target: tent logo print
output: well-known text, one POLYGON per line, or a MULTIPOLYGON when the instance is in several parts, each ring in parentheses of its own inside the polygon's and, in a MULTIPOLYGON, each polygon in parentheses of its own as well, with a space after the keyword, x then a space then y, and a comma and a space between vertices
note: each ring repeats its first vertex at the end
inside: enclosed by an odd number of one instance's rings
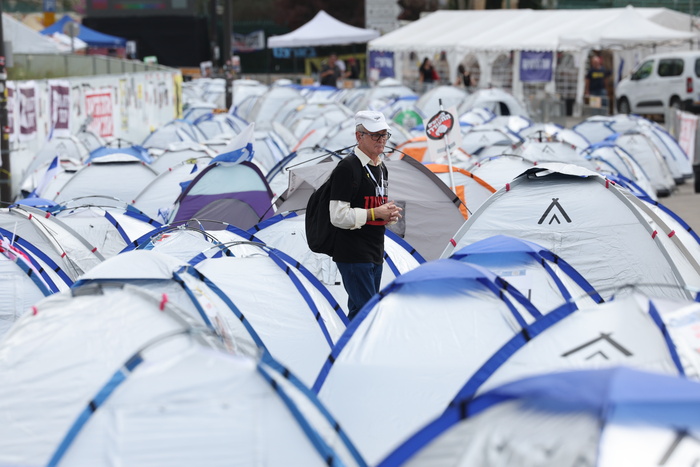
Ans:
MULTIPOLYGON (((577 347, 562 354, 561 357, 568 357, 585 349, 586 348, 599 342, 605 342, 609 344, 611 348, 619 352, 627 357, 634 355, 619 343, 610 337, 611 333, 601 333, 600 336, 577 347)), ((599 356, 609 361, 608 355, 603 350, 598 348, 597 351, 587 356, 584 360, 589 360, 599 356)))
POLYGON ((539 220, 537 224, 543 224, 549 215, 552 214, 547 223, 551 225, 555 220, 557 224, 562 224, 556 212, 552 212, 555 207, 567 223, 571 223, 572 222, 570 218, 562 207, 558 202, 559 198, 552 198, 552 202, 545 211, 539 220))

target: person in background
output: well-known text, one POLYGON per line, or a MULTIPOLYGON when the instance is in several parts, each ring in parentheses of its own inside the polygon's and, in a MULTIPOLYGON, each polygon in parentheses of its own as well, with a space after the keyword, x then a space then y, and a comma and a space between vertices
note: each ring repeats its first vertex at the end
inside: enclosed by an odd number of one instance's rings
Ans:
POLYGON ((347 61, 347 67, 345 75, 345 78, 353 80, 357 80, 361 78, 360 77, 359 65, 357 61, 354 57, 350 57, 347 61))
POLYGON ((422 83, 423 91, 430 89, 433 85, 433 83, 439 79, 436 71, 432 64, 431 60, 426 57, 419 68, 419 82, 422 83))
POLYGON ((329 206, 331 223, 337 228, 333 257, 343 280, 344 287, 348 294, 348 318, 353 319, 369 299, 379 291, 383 266, 385 225, 397 222, 401 216, 401 209, 392 201, 388 201, 388 172, 380 157, 390 136, 390 128, 381 112, 373 111, 358 111, 355 116, 355 136, 357 145, 353 153, 341 160, 331 176, 330 202, 329 206))
POLYGON ((338 80, 342 75, 341 70, 337 63, 337 55, 333 52, 329 57, 326 63, 322 66, 320 74, 320 84, 323 85, 332 86, 337 88, 338 84, 338 80))
POLYGON ((471 75, 466 69, 463 64, 459 64, 457 70, 457 78, 454 86, 464 86, 467 90, 471 89, 473 85, 471 75))
POLYGON ((584 95, 589 97, 592 96, 598 96, 602 98, 602 106, 607 109, 608 105, 608 98, 611 72, 606 68, 603 65, 601 57, 597 55, 593 55, 590 60, 590 67, 586 75, 585 82, 585 90, 584 95))

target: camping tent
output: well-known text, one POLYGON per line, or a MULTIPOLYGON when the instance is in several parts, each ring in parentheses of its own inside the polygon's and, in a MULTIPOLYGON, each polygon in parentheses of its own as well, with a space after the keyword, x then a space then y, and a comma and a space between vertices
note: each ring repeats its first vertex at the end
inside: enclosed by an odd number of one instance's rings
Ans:
POLYGON ((295 47, 304 47, 343 44, 360 43, 364 43, 379 36, 379 32, 375 30, 358 28, 342 22, 334 18, 321 9, 312 20, 295 30, 287 34, 268 38, 268 48, 295 47))
POLYGON ((125 47, 127 40, 123 38, 102 33, 91 29, 78 23, 69 16, 65 14, 61 19, 41 31, 41 34, 46 35, 51 35, 57 32, 62 32, 66 23, 71 22, 76 23, 79 27, 77 38, 85 42, 90 47, 125 47))

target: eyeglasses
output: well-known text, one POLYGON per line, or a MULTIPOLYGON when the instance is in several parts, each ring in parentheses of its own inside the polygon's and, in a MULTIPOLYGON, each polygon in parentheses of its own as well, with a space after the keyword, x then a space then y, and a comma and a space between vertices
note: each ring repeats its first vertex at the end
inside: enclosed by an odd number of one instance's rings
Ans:
POLYGON ((387 132, 388 133, 378 133, 358 132, 364 135, 368 135, 373 141, 378 142, 382 140, 383 139, 387 140, 391 138, 391 133, 387 132))

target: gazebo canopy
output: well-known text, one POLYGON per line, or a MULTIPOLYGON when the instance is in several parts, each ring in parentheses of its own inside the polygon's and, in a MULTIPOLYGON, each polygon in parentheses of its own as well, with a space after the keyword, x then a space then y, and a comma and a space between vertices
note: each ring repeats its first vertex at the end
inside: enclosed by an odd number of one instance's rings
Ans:
POLYGON ((355 27, 342 22, 332 17, 324 11, 319 11, 315 17, 310 21, 297 29, 287 34, 272 37, 268 38, 267 44, 269 48, 296 47, 305 47, 335 45, 358 43, 365 43, 380 36, 379 32, 375 30, 355 27))

